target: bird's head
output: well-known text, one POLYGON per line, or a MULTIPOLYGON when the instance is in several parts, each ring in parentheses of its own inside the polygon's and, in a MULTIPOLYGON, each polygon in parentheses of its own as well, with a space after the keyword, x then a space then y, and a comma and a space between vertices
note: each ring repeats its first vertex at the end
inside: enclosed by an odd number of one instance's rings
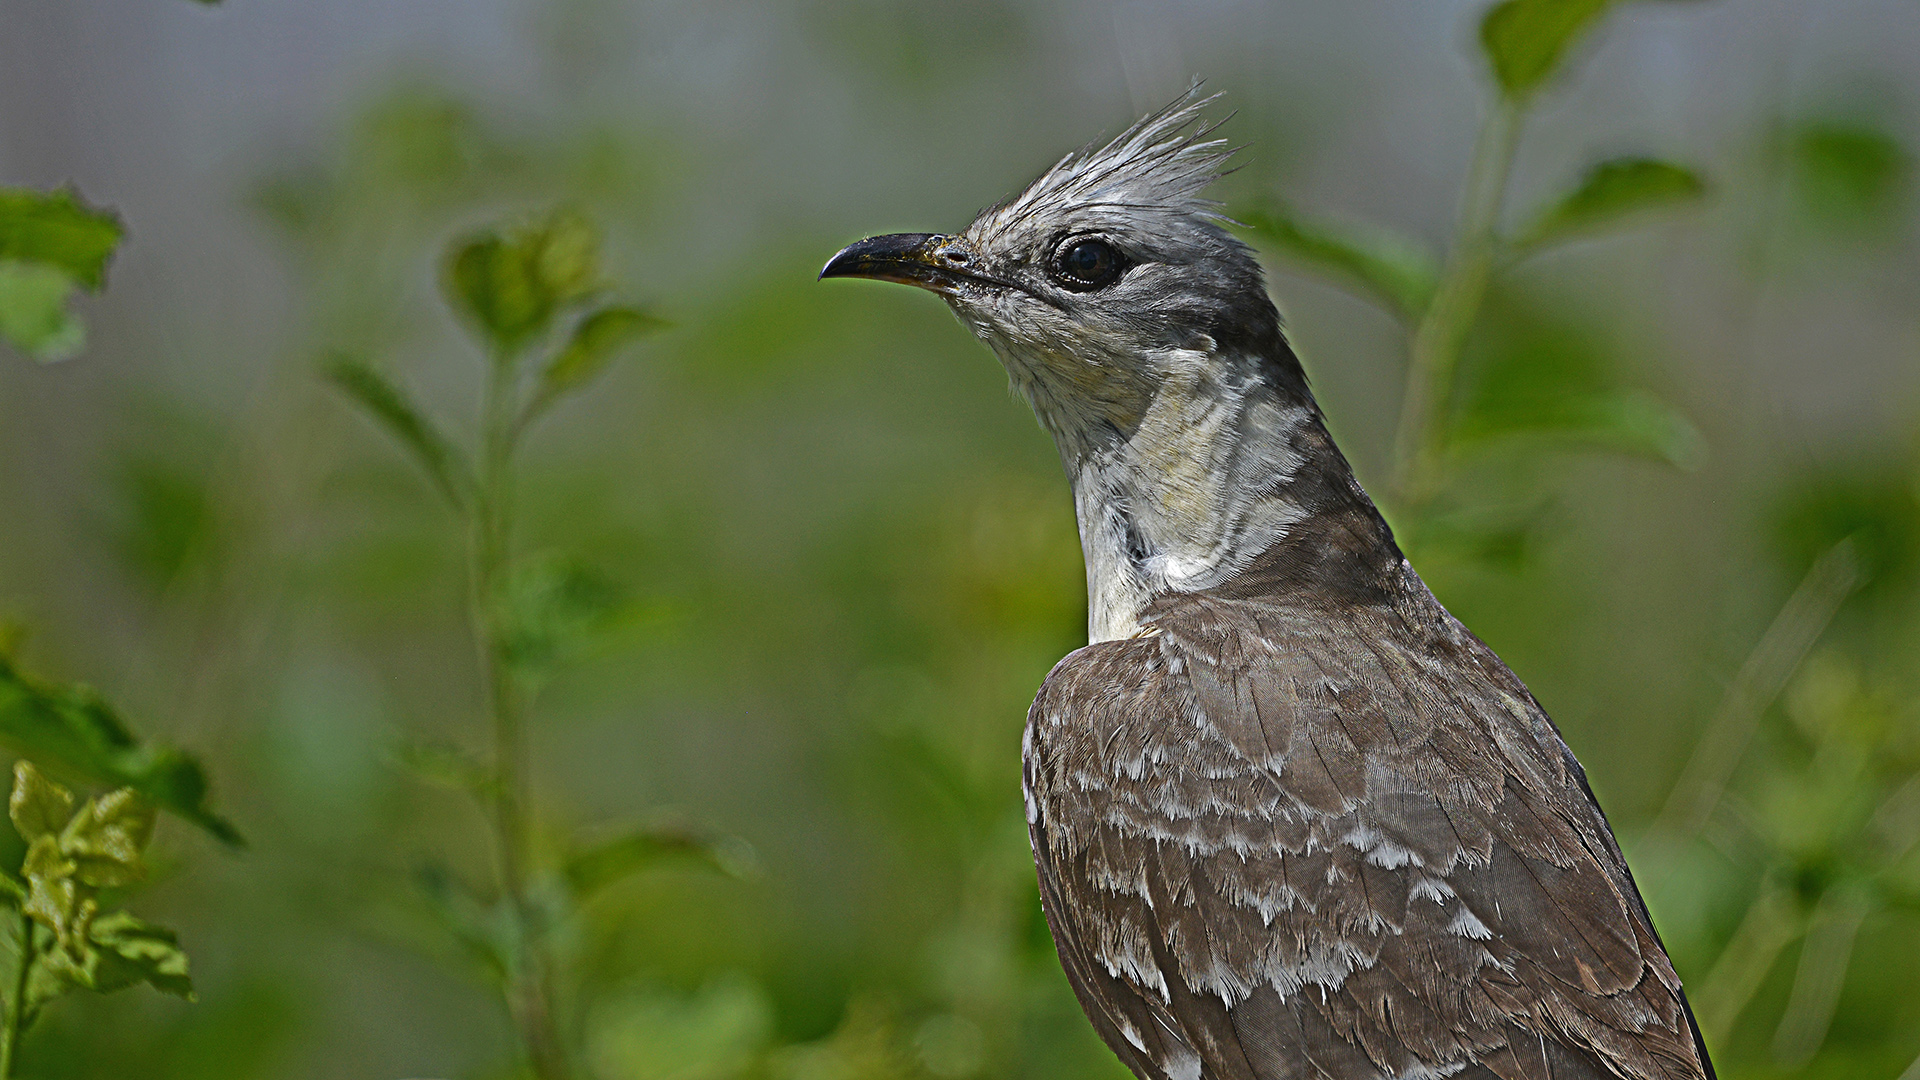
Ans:
POLYGON ((1199 114, 1213 99, 1195 91, 1133 125, 1111 142, 1070 154, 1016 197, 981 213, 964 231, 948 234, 893 234, 862 240, 835 254, 820 276, 874 278, 924 287, 943 296, 961 320, 997 352, 1016 384, 1065 446, 1097 427, 1127 432, 1136 425, 1163 382, 1203 375, 1196 367, 1224 365, 1230 356, 1261 355, 1279 342, 1279 323, 1250 249, 1222 229, 1218 204, 1203 197, 1204 188, 1221 174, 1230 152, 1199 114))

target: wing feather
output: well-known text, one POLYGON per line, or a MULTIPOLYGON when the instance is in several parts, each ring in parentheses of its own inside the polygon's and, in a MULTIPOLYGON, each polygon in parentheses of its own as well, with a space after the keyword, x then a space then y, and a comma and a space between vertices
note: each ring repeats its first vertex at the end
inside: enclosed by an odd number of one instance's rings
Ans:
POLYGON ((1674 973, 1583 777, 1543 712, 1504 664, 1443 612, 1426 621, 1384 608, 1345 612, 1338 621, 1278 605, 1199 597, 1157 614, 1154 635, 1093 645, 1061 661, 1040 691, 1029 718, 1026 782, 1043 902, 1071 982, 1101 1034, 1138 1076, 1155 1080, 1342 1080, 1349 1077, 1665 1080, 1709 1077, 1674 973))

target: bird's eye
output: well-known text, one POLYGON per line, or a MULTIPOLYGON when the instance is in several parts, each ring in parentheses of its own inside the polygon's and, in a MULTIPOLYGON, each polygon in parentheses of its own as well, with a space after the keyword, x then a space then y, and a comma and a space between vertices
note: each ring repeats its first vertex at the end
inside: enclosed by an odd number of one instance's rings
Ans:
POLYGON ((1080 239, 1071 241, 1062 246, 1055 258, 1055 272, 1062 284, 1078 292, 1102 288, 1113 283, 1125 268, 1123 257, 1110 243, 1099 239, 1080 239))

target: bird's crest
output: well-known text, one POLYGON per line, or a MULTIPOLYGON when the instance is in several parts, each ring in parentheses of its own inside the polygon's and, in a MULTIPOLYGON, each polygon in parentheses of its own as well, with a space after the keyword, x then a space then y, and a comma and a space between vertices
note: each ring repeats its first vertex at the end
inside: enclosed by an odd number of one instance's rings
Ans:
POLYGON ((1210 221, 1222 220, 1220 203, 1202 196, 1204 189, 1227 171, 1226 163, 1233 153, 1224 139, 1209 138, 1224 121, 1207 122, 1201 112, 1222 95, 1203 95, 1197 81, 1180 98, 1139 120, 1109 142, 1070 153, 1015 198, 982 216, 1000 229, 1011 228, 1039 211, 1068 207, 1097 216, 1106 210, 1123 217, 1142 212, 1172 213, 1210 221))

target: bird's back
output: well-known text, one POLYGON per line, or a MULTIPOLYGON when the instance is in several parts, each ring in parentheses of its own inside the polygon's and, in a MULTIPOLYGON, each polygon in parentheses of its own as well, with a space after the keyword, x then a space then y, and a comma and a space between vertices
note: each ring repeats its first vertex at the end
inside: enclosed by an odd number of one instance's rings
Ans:
MULTIPOLYGON (((1141 637, 1092 644, 1060 662, 1041 689, 1028 718, 1025 773, 1029 818, 1047 916, 1074 988, 1105 1039, 1139 1076, 1156 1080, 1398 1077, 1603 1078, 1677 1080, 1712 1076, 1675 974, 1580 768, 1533 697, 1497 657, 1442 609, 1402 559, 1364 590, 1329 590, 1315 567, 1283 563, 1276 554, 1214 591, 1164 596, 1149 609, 1141 637)), ((1335 551, 1325 538, 1289 550, 1335 551)))

